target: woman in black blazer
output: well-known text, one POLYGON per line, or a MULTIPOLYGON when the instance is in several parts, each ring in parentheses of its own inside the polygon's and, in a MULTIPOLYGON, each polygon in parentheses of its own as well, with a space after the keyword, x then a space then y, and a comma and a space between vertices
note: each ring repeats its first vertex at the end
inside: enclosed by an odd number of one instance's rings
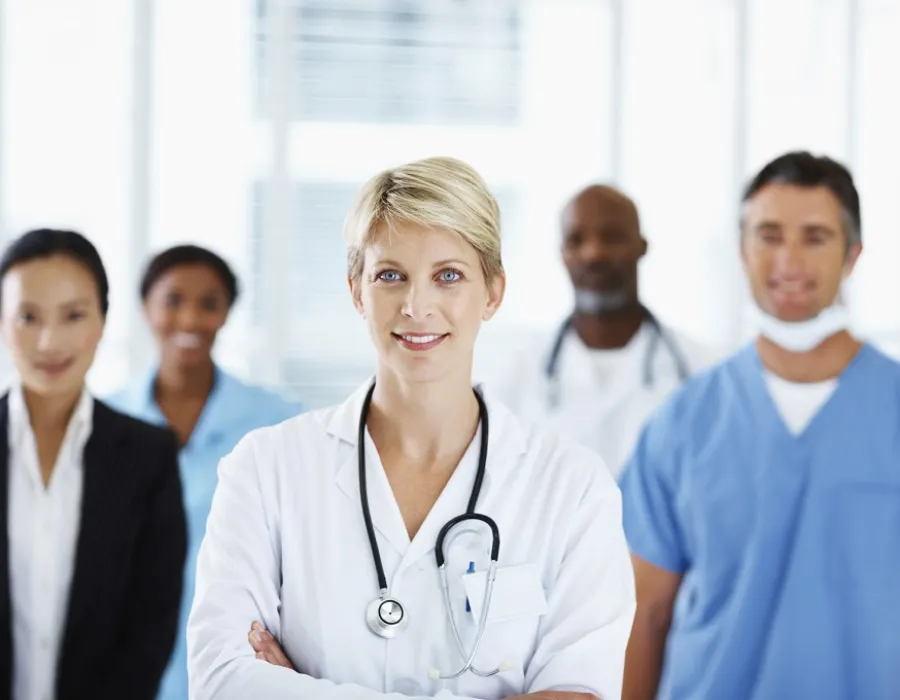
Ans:
POLYGON ((44 229, 29 232, 11 244, 0 259, 0 332, 17 372, 11 388, 0 400, 0 526, 7 528, 0 541, 0 700, 152 700, 174 645, 186 552, 186 529, 174 433, 119 414, 90 396, 84 382, 103 332, 108 304, 108 280, 101 260, 93 244, 75 232, 44 229))

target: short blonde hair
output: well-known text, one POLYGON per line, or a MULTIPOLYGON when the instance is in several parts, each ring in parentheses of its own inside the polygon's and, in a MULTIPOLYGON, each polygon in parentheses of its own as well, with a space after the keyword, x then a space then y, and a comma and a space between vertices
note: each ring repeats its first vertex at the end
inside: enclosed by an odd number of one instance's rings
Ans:
POLYGON ((457 159, 446 157, 432 157, 385 170, 372 178, 361 188, 345 220, 343 233, 348 255, 348 275, 355 281, 361 275, 365 249, 379 230, 386 228, 389 232, 404 223, 454 231, 478 251, 485 279, 490 281, 503 272, 501 255, 500 214, 498 205, 483 179, 471 166, 457 159))

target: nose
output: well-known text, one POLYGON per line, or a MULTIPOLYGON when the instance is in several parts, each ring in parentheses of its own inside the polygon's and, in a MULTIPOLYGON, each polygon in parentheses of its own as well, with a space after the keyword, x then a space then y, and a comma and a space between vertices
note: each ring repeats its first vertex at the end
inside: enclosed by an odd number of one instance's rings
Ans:
POLYGON ((432 315, 435 301, 435 291, 431 284, 409 283, 405 295, 402 310, 403 315, 413 320, 421 320, 427 318, 432 315))
POLYGON ((601 262, 609 260, 611 256, 611 248, 596 236, 583 242, 580 248, 580 256, 584 262, 588 263, 597 262, 601 262))
POLYGON ((38 337, 38 349, 42 352, 51 352, 57 349, 61 335, 58 330, 54 325, 46 325, 41 330, 38 337))
POLYGON ((183 304, 178 310, 176 318, 176 327, 181 330, 187 331, 191 331, 199 327, 201 323, 202 313, 195 304, 183 304))
POLYGON ((803 244, 801 241, 789 240, 784 242, 779 248, 776 260, 779 272, 783 274, 802 274, 804 271, 806 258, 803 244))

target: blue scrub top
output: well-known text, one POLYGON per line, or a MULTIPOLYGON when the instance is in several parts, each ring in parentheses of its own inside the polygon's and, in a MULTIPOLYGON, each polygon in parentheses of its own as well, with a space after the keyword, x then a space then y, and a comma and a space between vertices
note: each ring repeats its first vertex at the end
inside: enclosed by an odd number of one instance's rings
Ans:
POLYGON ((768 700, 772 698, 831 700, 895 700, 900 697, 900 365, 865 344, 841 376, 832 396, 802 433, 794 437, 785 425, 769 393, 755 346, 751 344, 732 358, 686 383, 649 422, 621 479, 626 534, 632 551, 649 563, 684 576, 669 637, 658 699, 663 700, 768 700))
MULTIPOLYGON (((279 423, 301 412, 301 408, 264 389, 246 384, 217 367, 214 386, 189 441, 180 452, 180 468, 188 525, 188 548, 179 632, 172 658, 161 685, 157 700, 188 700, 188 688, 186 641, 186 625, 194 594, 196 561, 217 481, 217 469, 220 459, 229 453, 240 439, 253 429, 279 423)), ((154 397, 153 388, 157 372, 156 368, 139 380, 107 398, 106 402, 118 410, 155 424, 164 425, 166 421, 154 397)))

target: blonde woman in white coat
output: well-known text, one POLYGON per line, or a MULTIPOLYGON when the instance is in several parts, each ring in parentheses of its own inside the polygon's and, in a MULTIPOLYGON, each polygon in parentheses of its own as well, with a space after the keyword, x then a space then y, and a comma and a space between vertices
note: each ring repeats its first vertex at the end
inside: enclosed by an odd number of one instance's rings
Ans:
POLYGON ((481 324, 494 316, 503 301, 505 278, 501 262, 498 206, 479 175, 464 163, 448 158, 430 158, 383 172, 365 184, 347 219, 348 277, 352 300, 368 327, 379 357, 373 377, 342 404, 251 433, 221 462, 219 482, 199 559, 196 594, 188 630, 191 697, 197 700, 267 699, 366 700, 400 697, 495 700, 499 698, 618 698, 635 604, 632 570, 622 529, 620 492, 593 452, 520 422, 503 405, 471 384, 473 350, 481 324), (455 527, 444 527, 462 513, 467 517, 455 527))

